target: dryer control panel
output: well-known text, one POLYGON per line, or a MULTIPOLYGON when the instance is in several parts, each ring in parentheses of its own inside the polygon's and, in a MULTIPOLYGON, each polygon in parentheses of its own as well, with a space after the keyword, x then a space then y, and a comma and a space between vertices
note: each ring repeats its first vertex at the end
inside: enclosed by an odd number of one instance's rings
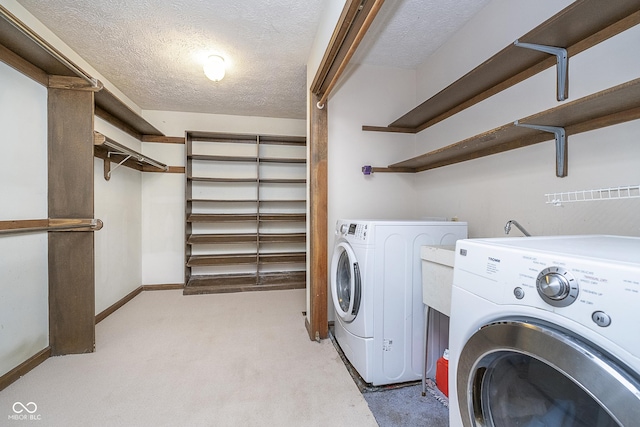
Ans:
POLYGON ((341 222, 339 221, 336 225, 336 234, 342 237, 346 237, 352 241, 354 240, 363 242, 367 241, 368 233, 368 228, 369 228, 367 223, 363 223, 341 222))

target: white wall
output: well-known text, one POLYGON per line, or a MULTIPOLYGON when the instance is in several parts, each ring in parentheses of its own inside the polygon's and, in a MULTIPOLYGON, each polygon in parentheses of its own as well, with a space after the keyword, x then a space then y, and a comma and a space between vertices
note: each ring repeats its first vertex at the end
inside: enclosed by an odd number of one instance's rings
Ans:
MULTIPOLYGON (((426 211, 435 216, 456 216, 469 223, 470 237, 495 237, 504 235, 503 227, 507 220, 516 219, 534 235, 580 234, 595 233, 640 235, 640 218, 634 214, 640 206, 640 199, 566 204, 561 208, 545 204, 544 193, 640 184, 640 146, 637 142, 640 122, 635 121, 568 137, 568 178, 555 178, 555 149, 553 140, 536 145, 417 174, 418 210, 426 211)), ((541 2, 494 0, 425 63, 418 72, 418 93, 420 102, 437 92, 570 3, 547 0, 541 2)), ((418 134, 415 156, 559 105, 555 99, 556 71, 553 67, 418 134)), ((569 62, 569 102, 598 91, 640 77, 640 58, 634 53, 640 40, 640 28, 635 27, 572 58, 569 62)), ((511 235, 521 235, 515 228, 511 235)))
POLYGON ((340 89, 331 96, 328 105, 328 193, 329 248, 333 246, 333 231, 336 221, 343 218, 390 219, 415 219, 421 216, 415 206, 414 176, 407 174, 375 173, 368 176, 363 175, 361 168, 365 165, 383 167, 411 156, 414 150, 414 135, 362 131, 362 125, 386 125, 409 109, 415 98, 415 71, 359 65, 350 70, 347 79, 341 83, 340 89))
MULTIPOLYGON (((95 243, 95 296, 96 315, 118 301, 141 285, 141 260, 142 172, 122 166, 114 170, 115 162, 111 166, 112 172, 109 181, 104 179, 102 159, 94 158, 94 217, 102 220, 104 224, 102 229, 94 233, 95 243)), ((100 119, 96 117, 94 126, 95 130, 136 151, 141 152, 141 142, 100 119)))
MULTIPOLYGON (((0 62, 0 145, 2 153, 0 157, 0 220, 43 219, 48 217, 47 206, 47 89, 0 62)), ((0 237, 0 375, 4 374, 49 345, 48 308, 48 279, 47 234, 41 232, 0 237)))

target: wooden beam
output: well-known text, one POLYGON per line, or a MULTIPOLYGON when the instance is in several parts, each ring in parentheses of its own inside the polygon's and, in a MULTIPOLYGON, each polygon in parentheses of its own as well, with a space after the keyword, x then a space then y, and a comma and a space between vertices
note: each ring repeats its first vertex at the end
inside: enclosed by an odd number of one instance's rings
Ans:
POLYGON ((34 65, 0 44, 0 60, 9 66, 20 72, 28 77, 44 86, 48 86, 48 75, 46 72, 34 65))
POLYGON ((310 216, 310 293, 310 304, 307 322, 309 336, 311 340, 324 339, 328 337, 328 243, 328 223, 327 210, 328 188, 327 174, 328 164, 328 106, 321 110, 315 107, 320 98, 316 95, 310 94, 310 150, 309 166, 310 176, 309 202, 310 216))
MULTIPOLYGON (((48 88, 48 210, 50 219, 65 218, 94 218, 93 145, 94 91, 48 88)), ((58 355, 93 352, 95 348, 95 330, 94 236, 92 232, 69 233, 65 232, 50 232, 48 239, 49 263, 49 338, 52 355, 58 355)))

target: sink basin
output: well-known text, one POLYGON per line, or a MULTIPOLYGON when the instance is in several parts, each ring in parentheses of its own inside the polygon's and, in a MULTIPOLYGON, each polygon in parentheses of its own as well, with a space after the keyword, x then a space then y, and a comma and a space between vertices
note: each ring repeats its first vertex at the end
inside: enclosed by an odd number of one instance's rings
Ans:
POLYGON ((455 255, 455 246, 434 246, 421 246, 422 271, 423 299, 424 304, 450 317, 451 305, 451 293, 453 277, 453 270, 455 255))

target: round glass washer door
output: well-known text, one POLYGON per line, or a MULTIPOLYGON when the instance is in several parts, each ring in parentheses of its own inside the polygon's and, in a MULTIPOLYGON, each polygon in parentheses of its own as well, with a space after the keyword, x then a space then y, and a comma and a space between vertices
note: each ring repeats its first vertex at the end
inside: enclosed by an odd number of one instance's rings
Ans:
POLYGON ((361 297, 361 281, 358 263, 356 259, 355 254, 349 244, 345 242, 340 242, 336 247, 333 254, 331 265, 331 292, 334 305, 337 315, 346 322, 352 322, 357 316, 359 309, 361 297))
POLYGON ((510 320, 490 324, 480 329, 468 340, 461 353, 456 376, 459 409, 465 426, 526 427, 601 427, 637 425, 640 415, 640 381, 637 375, 602 351, 555 327, 533 320, 510 320))

